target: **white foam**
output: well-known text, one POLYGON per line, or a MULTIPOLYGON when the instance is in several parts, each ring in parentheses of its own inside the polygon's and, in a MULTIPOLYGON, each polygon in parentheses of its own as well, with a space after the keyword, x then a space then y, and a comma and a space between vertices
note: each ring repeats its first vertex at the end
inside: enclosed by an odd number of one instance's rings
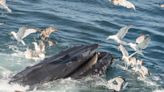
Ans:
POLYGON ((8 84, 9 81, 7 80, 0 80, 0 92, 12 92, 19 91, 24 92, 30 88, 28 86, 24 87, 18 84, 8 84))
POLYGON ((155 90, 152 92, 164 92, 164 89, 160 90, 155 90))
POLYGON ((10 76, 12 72, 9 70, 1 66, 0 67, 0 75, 4 78, 9 78, 9 76, 10 76))

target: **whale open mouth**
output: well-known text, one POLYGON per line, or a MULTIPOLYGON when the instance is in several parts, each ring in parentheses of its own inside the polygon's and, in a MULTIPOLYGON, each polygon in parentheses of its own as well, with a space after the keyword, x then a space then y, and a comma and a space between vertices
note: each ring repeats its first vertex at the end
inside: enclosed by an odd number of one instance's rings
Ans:
POLYGON ((70 77, 75 78, 80 78, 84 76, 91 75, 100 75, 104 74, 106 70, 112 63, 113 57, 110 53, 104 52, 96 52, 96 50, 98 47, 98 45, 96 44, 92 44, 90 45, 86 45, 76 46, 68 49, 64 51, 62 51, 58 54, 51 57, 45 59, 39 63, 33 66, 29 67, 13 76, 10 82, 10 83, 14 82, 18 83, 22 85, 29 85, 31 86, 37 84, 44 83, 58 79, 70 77))

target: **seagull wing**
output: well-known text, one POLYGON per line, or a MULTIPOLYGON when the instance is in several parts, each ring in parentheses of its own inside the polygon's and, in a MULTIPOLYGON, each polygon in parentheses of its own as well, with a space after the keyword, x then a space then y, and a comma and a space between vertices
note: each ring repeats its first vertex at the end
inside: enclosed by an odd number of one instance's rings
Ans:
POLYGON ((56 30, 52 27, 50 27, 46 29, 46 33, 49 35, 56 30))
POLYGON ((144 41, 138 44, 138 47, 142 49, 148 48, 147 47, 151 40, 149 36, 147 37, 145 37, 144 41))
POLYGON ((22 39, 23 35, 24 37, 25 30, 28 28, 26 27, 20 27, 17 33, 17 36, 22 39))
POLYGON ((33 33, 36 33, 38 31, 35 29, 29 28, 31 29, 28 29, 24 30, 24 36, 23 34, 22 39, 33 33))
POLYGON ((145 35, 139 35, 141 36, 137 37, 136 42, 138 44, 144 41, 145 39, 145 35))
POLYGON ((129 54, 123 45, 120 45, 119 48, 123 56, 129 56, 129 54))
POLYGON ((124 37, 127 33, 129 29, 131 26, 132 25, 127 25, 129 26, 122 27, 116 35, 117 35, 117 37, 121 39, 124 38, 124 37))

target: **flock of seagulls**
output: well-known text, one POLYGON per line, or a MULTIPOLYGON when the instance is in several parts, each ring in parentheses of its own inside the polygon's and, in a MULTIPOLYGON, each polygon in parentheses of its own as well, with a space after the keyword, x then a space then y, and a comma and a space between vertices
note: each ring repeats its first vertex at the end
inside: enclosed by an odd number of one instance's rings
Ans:
MULTIPOLYGON (((126 35, 128 32, 128 30, 133 26, 129 25, 127 26, 125 26, 120 29, 115 35, 110 35, 105 39, 108 40, 114 40, 118 45, 118 50, 122 53, 122 57, 121 60, 125 66, 125 70, 131 69, 134 73, 139 74, 139 75, 141 78, 145 78, 145 77, 150 75, 150 73, 148 69, 149 68, 147 68, 143 65, 143 61, 135 57, 135 54, 143 55, 142 50, 147 48, 149 43, 150 43, 150 39, 151 40, 149 35, 141 35, 138 37, 136 39, 135 43, 133 43, 129 42, 129 43, 123 40, 123 39, 126 35), (124 46, 128 46, 134 50, 134 53, 130 54, 128 52, 124 46)), ((125 80, 125 79, 119 76, 120 77, 116 77, 110 80, 108 80, 108 85, 110 88, 116 90, 114 91, 119 91, 124 89, 127 85, 128 84, 125 80)))
POLYGON ((52 27, 47 27, 47 28, 40 31, 39 29, 24 27, 20 27, 18 31, 19 32, 15 32, 13 31, 10 33, 15 39, 18 43, 23 43, 21 44, 25 46, 26 45, 23 39, 27 37, 28 36, 33 33, 40 32, 40 40, 37 42, 32 42, 34 48, 29 49, 31 48, 28 47, 24 53, 25 58, 30 59, 32 59, 36 61, 39 60, 43 60, 45 57, 45 48, 46 48, 45 44, 48 43, 48 46, 54 46, 55 42, 56 41, 53 41, 49 40, 50 34, 53 32, 55 32, 55 29, 52 27))
POLYGON ((139 73, 140 77, 144 78, 148 75, 150 74, 148 70, 144 65, 143 67, 143 61, 135 57, 134 58, 135 54, 139 54, 143 55, 142 50, 147 48, 149 43, 150 43, 150 36, 146 35, 141 35, 138 37, 137 38, 135 43, 130 43, 123 41, 123 39, 127 33, 129 28, 132 26, 124 26, 126 27, 122 27, 117 34, 108 36, 107 39, 107 40, 111 39, 118 43, 119 45, 118 47, 120 52, 122 53, 122 59, 121 59, 125 65, 125 68, 128 69, 129 69, 129 67, 133 70, 135 71, 133 72, 139 73), (128 46, 132 48, 135 52, 130 55, 129 54, 128 52, 124 46, 128 46))

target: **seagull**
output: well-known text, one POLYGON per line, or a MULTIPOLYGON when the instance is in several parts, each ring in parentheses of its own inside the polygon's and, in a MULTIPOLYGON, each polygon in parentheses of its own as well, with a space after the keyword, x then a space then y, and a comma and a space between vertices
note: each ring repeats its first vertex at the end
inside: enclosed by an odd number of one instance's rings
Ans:
POLYGON ((119 44, 121 44, 126 45, 127 43, 123 41, 122 40, 127 33, 128 31, 131 27, 131 25, 127 25, 129 26, 125 26, 121 28, 117 34, 108 36, 106 40, 107 40, 111 39, 115 41, 119 44))
POLYGON ((44 29, 41 33, 40 35, 42 40, 46 40, 45 39, 49 38, 50 34, 53 32, 58 31, 56 29, 52 27, 47 27, 49 28, 44 29))
POLYGON ((131 65, 131 67, 135 67, 137 63, 137 59, 135 57, 131 57, 129 60, 131 65))
POLYGON ((150 73, 148 69, 144 66, 141 66, 138 71, 138 72, 140 75, 140 77, 144 78, 148 75, 150 75, 150 73))
POLYGON ((150 43, 150 39, 151 40, 149 36, 147 35, 140 35, 136 40, 136 42, 134 43, 130 43, 126 44, 129 45, 135 52, 131 55, 135 55, 137 53, 143 55, 142 50, 147 48, 149 43, 150 43))
POLYGON ((164 8, 164 4, 161 4, 160 7, 163 8, 164 8))
POLYGON ((135 7, 136 6, 132 3, 126 0, 111 0, 114 5, 117 5, 122 6, 129 9, 131 8, 135 10, 136 10, 135 7))
POLYGON ((45 46, 43 42, 41 41, 40 40, 39 45, 35 42, 32 42, 32 43, 34 46, 34 50, 27 48, 25 52, 24 51, 25 58, 29 59, 38 60, 43 60, 45 57, 45 46))
POLYGON ((32 59, 33 55, 33 50, 32 50, 28 48, 27 47, 25 53, 24 51, 25 58, 30 59, 32 59))
POLYGON ((24 41, 23 40, 23 39, 32 33, 36 33, 38 30, 32 28, 23 27, 19 28, 19 29, 17 33, 13 31, 11 33, 17 41, 23 43, 21 44, 26 45, 24 41))
POLYGON ((27 48, 25 52, 24 53, 25 58, 35 60, 35 61, 39 60, 43 60, 45 57, 45 55, 44 54, 40 54, 35 51, 31 49, 27 48))
POLYGON ((108 87, 114 90, 119 92, 120 91, 126 87, 128 83, 126 83, 125 79, 120 76, 116 77, 112 79, 107 81, 107 86, 110 86, 108 87))
POLYGON ((143 64, 143 61, 135 58, 134 56, 132 59, 134 61, 130 63, 133 63, 131 64, 132 68, 132 71, 133 69, 136 73, 143 64))
POLYGON ((39 45, 35 42, 33 42, 35 50, 35 53, 38 54, 39 57, 43 59, 45 58, 45 46, 42 40, 41 42, 40 40, 39 45))
POLYGON ((122 59, 125 63, 125 66, 128 70, 128 68, 132 63, 133 61, 134 63, 134 59, 132 62, 132 58, 133 58, 131 54, 130 57, 128 52, 123 45, 121 45, 118 47, 122 54, 122 59))
POLYGON ((40 40, 39 42, 39 46, 36 42, 32 42, 32 43, 34 46, 36 52, 40 53, 44 53, 45 51, 45 43, 44 45, 43 41, 40 40))
POLYGON ((0 0, 0 7, 3 9, 7 10, 7 12, 11 13, 12 11, 8 6, 6 3, 6 0, 0 0))

